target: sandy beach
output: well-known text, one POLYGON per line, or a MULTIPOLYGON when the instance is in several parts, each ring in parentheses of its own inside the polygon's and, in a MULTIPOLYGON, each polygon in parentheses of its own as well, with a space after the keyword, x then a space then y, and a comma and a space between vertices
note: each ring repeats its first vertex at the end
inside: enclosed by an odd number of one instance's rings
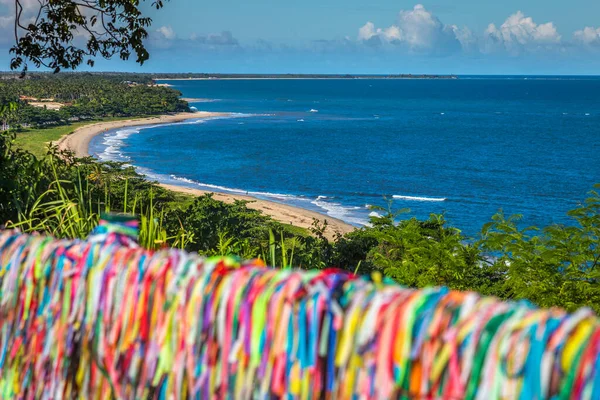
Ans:
POLYGON ((70 134, 63 137, 56 143, 60 150, 70 150, 74 151, 77 157, 85 157, 89 155, 88 152, 89 145, 92 138, 108 130, 124 127, 178 122, 190 119, 197 119, 228 115, 227 113, 201 112, 193 113, 180 113, 153 117, 95 123, 81 127, 70 134))
MULTIPOLYGON (((228 203, 232 203, 236 200, 252 201, 247 207, 261 211, 265 214, 282 223, 308 229, 312 224, 314 218, 328 221, 328 227, 325 233, 327 238, 332 239, 337 232, 344 234, 356 228, 342 221, 316 212, 292 206, 255 198, 250 196, 207 191, 174 185, 161 184, 163 188, 183 193, 200 196, 209 193, 213 193, 215 199, 228 203)), ((89 155, 88 151, 90 142, 92 138, 106 131, 122 127, 179 122, 184 120, 206 118, 227 115, 227 113, 197 112, 193 113, 181 113, 156 117, 96 123, 84 126, 65 136, 56 143, 61 150, 73 150, 77 157, 85 157, 89 155)))
POLYGON ((240 200, 251 201, 248 205, 249 208, 262 211, 265 214, 282 223, 304 228, 308 228, 312 226, 313 218, 320 220, 327 220, 328 225, 325 236, 332 240, 337 232, 344 234, 350 232, 356 228, 340 220, 312 211, 292 206, 255 198, 251 196, 230 194, 226 193, 208 191, 166 184, 159 184, 165 188, 171 190, 196 196, 200 196, 209 193, 213 193, 214 199, 228 203, 232 203, 236 200, 240 200))

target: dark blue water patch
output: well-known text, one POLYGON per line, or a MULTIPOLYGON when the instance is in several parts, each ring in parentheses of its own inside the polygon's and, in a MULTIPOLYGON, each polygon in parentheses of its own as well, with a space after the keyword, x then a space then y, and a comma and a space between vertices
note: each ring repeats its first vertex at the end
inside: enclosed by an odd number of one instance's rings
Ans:
POLYGON ((555 222, 567 222, 566 212, 584 199, 594 183, 600 182, 600 80, 594 79, 492 79, 427 80, 243 80, 169 81, 187 97, 220 100, 193 104, 201 110, 235 112, 260 116, 213 120, 196 124, 177 124, 109 133, 93 142, 92 151, 126 160, 164 179, 176 179, 189 185, 202 184, 248 192, 321 211, 355 224, 367 221, 370 211, 367 205, 386 205, 385 197, 393 200, 396 208, 409 207, 414 215, 424 219, 431 213, 445 212, 451 223, 470 235, 475 235, 498 209, 524 215, 523 224, 544 225, 555 222))

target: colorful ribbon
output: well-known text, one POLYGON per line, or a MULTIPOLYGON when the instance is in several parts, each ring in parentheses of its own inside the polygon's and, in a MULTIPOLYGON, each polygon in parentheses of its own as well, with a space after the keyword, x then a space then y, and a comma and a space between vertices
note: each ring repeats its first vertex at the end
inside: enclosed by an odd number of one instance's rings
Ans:
POLYGON ((104 221, 87 241, 67 241, 9 231, 0 233, 0 394, 1 399, 150 399, 483 399, 600 399, 600 322, 588 308, 570 315, 559 309, 540 310, 527 303, 508 303, 470 293, 438 288, 414 290, 336 270, 310 271, 268 269, 259 261, 242 262, 231 257, 206 259, 173 249, 151 252, 135 244, 136 225, 127 219, 114 224, 104 221))

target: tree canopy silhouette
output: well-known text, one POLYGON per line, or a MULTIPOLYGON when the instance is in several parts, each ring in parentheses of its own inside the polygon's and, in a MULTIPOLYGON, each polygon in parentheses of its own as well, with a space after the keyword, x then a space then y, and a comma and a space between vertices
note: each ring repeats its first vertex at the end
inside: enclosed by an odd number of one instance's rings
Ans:
POLYGON ((118 54, 121 59, 126 60, 134 53, 137 62, 142 64, 150 57, 143 42, 148 36, 148 28, 152 22, 151 18, 143 15, 141 6, 146 2, 156 9, 162 9, 165 0, 15 0, 15 17, 14 26, 15 44, 10 50, 13 55, 10 69, 27 71, 29 62, 38 67, 44 66, 58 72, 63 69, 75 69, 83 63, 93 66, 95 57, 100 56, 108 59, 118 54))

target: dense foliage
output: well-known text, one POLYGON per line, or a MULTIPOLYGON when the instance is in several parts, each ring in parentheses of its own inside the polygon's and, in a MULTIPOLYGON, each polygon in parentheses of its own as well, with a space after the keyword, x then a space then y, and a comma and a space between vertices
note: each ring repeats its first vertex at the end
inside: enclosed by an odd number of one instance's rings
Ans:
POLYGON ((41 159, 12 147, 10 135, 0 134, 0 221, 27 231, 44 231, 59 237, 85 237, 98 221, 100 213, 108 211, 135 213, 141 217, 141 243, 150 249, 170 245, 207 255, 237 254, 244 258, 261 257, 270 264, 282 267, 322 268, 332 266, 362 273, 378 271, 404 285, 412 287, 444 285, 461 290, 472 290, 506 299, 518 300, 525 299, 544 307, 559 306, 571 310, 586 305, 600 312, 600 195, 593 190, 589 199, 571 212, 572 222, 569 226, 552 225, 543 229, 519 227, 518 218, 498 214, 483 227, 480 238, 466 238, 457 229, 450 227, 442 215, 433 215, 427 220, 417 220, 389 210, 380 217, 372 217, 371 226, 358 229, 330 242, 323 234, 324 225, 316 220, 311 233, 295 231, 248 207, 246 202, 227 204, 217 201, 208 195, 197 198, 180 197, 144 179, 133 170, 114 163, 96 163, 90 159, 76 160, 66 154, 52 154, 41 159))
POLYGON ((0 104, 16 104, 15 109, 0 111, 0 119, 8 125, 35 126, 60 125, 79 120, 106 117, 124 117, 161 114, 188 110, 188 104, 180 99, 181 93, 168 87, 153 85, 151 80, 146 76, 122 74, 104 75, 84 73, 80 74, 38 74, 28 75, 28 79, 18 79, 14 76, 9 79, 0 80, 0 104), (57 111, 44 106, 51 102, 58 103, 63 106, 57 111), (36 106, 31 105, 32 100, 36 106))

